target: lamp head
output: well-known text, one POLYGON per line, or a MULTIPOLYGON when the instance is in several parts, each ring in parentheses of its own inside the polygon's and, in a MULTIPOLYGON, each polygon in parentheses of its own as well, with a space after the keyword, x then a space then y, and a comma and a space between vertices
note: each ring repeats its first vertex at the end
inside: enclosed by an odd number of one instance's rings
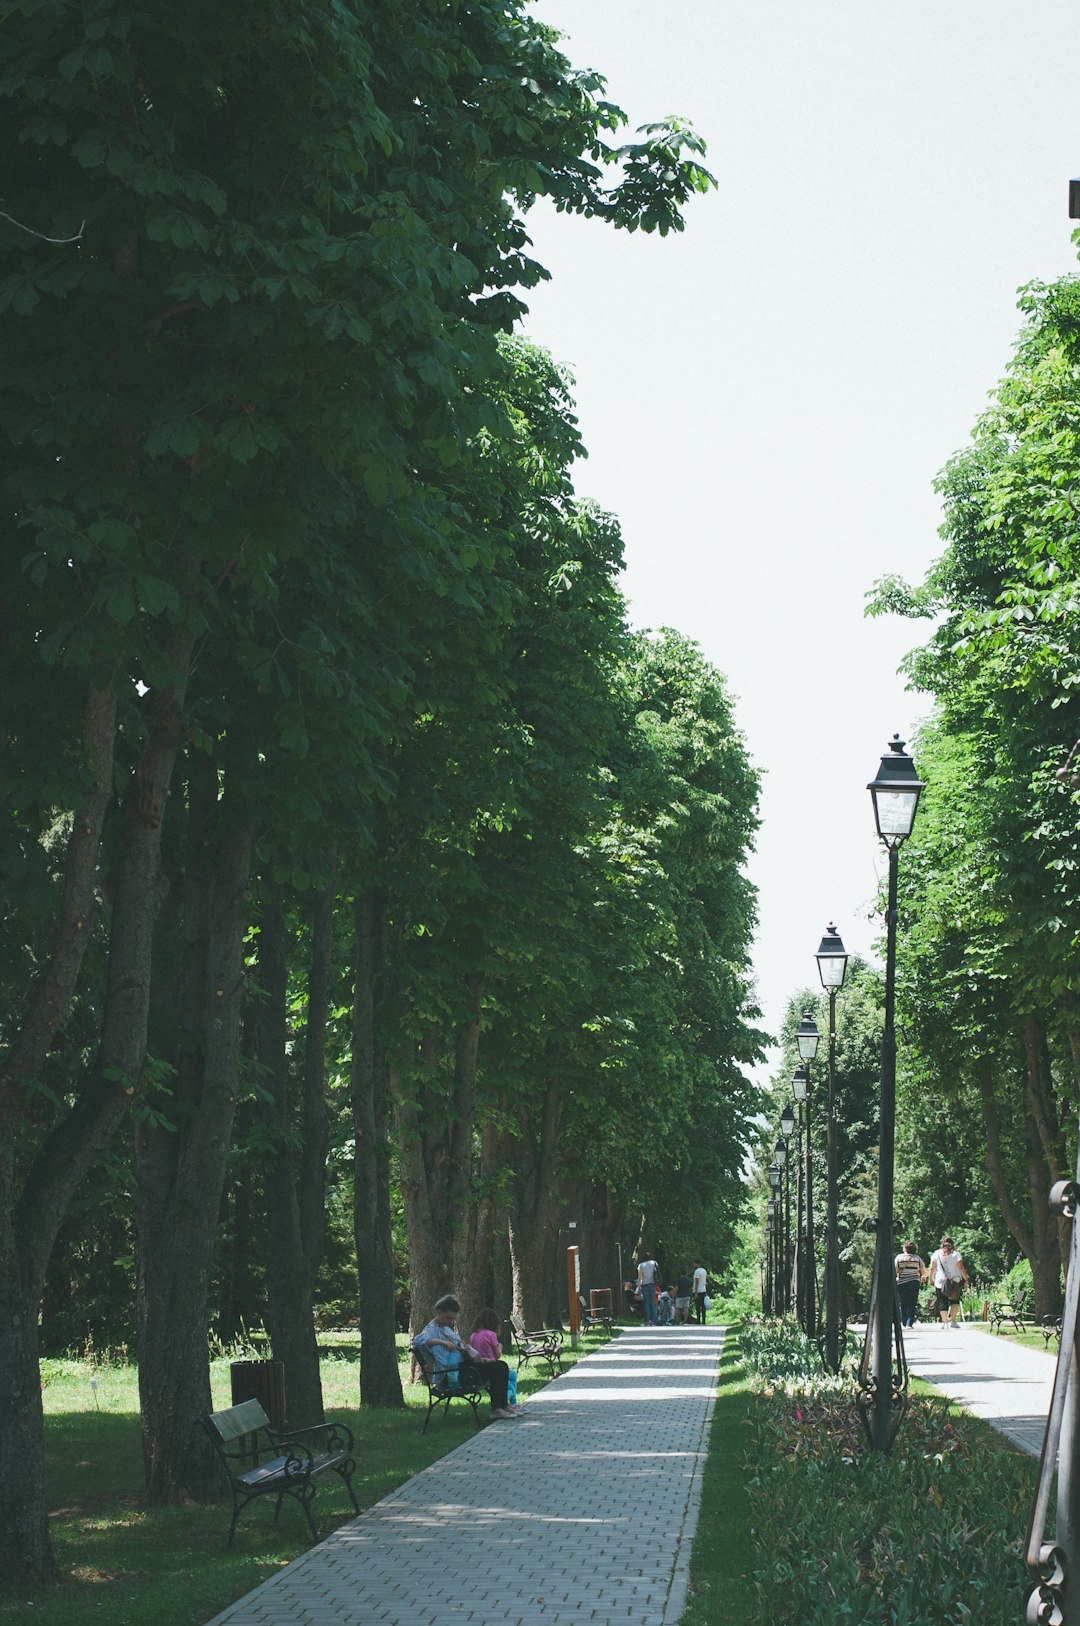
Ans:
POLYGON ((882 756, 877 777, 868 784, 872 797, 877 833, 888 847, 897 846, 911 834, 918 802, 924 783, 918 779, 912 757, 905 750, 903 741, 895 734, 886 753, 882 756))
POLYGON ((800 1104, 806 1100, 808 1088, 808 1070, 805 1063, 800 1063, 793 1073, 792 1080, 792 1091, 794 1100, 800 1104))
POLYGON ((815 956, 822 985, 830 994, 839 991, 844 983, 849 956, 837 932, 834 924, 830 923, 815 956))
POLYGON ((811 1011, 804 1011, 803 1016, 796 1031, 796 1041, 801 1059, 805 1062, 812 1061, 816 1055, 820 1038, 819 1032, 811 1011))

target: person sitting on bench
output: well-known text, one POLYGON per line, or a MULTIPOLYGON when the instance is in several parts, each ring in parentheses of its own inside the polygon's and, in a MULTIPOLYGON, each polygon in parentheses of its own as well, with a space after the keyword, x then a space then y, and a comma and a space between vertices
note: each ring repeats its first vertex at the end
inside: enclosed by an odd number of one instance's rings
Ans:
POLYGON ((491 1401, 491 1415, 493 1419, 509 1419, 519 1415, 510 1409, 507 1403, 509 1371, 507 1363, 501 1360, 485 1360, 455 1331, 455 1323, 460 1310, 460 1301, 453 1295, 445 1295, 436 1302, 432 1319, 414 1339, 414 1344, 423 1344, 429 1348, 438 1371, 461 1367, 462 1377, 476 1377, 487 1388, 491 1401))

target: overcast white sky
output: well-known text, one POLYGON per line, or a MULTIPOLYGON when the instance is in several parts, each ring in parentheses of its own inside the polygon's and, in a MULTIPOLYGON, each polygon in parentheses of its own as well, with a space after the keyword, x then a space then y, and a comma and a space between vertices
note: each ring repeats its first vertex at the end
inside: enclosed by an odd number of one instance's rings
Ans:
POLYGON ((729 679, 752 758, 765 773, 761 831, 750 871, 761 896, 756 972, 768 1028, 777 1026, 788 996, 817 979, 812 954, 832 918, 849 948, 868 954, 880 930, 873 906, 881 863, 866 786, 892 733, 907 734, 927 703, 906 693, 896 665, 919 636, 919 624, 863 619, 864 594, 884 572, 918 578, 941 550, 933 476, 965 441, 1007 359, 1018 328, 1017 287, 1078 269, 1067 212, 1067 178, 1080 172, 1076 66, 1080 58, 1080 4, 1059 0, 537 0, 536 13, 565 34, 564 50, 576 66, 598 68, 634 126, 678 112, 706 136, 718 190, 691 202, 685 234, 664 239, 625 234, 538 208, 530 218, 536 257, 553 272, 553 282, 533 292, 526 330, 572 370, 589 461, 578 468, 577 489, 620 517, 628 555, 625 587, 636 626, 672 625, 693 638, 729 679))

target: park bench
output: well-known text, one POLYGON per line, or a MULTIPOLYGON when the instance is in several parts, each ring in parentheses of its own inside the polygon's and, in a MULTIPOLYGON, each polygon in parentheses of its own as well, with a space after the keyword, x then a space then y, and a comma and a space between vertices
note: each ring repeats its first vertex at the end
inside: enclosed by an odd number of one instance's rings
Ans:
POLYGON ((520 1317, 513 1313, 510 1318, 518 1371, 526 1366, 531 1359, 542 1359, 547 1363, 552 1377, 560 1375, 562 1370, 561 1353, 563 1338, 561 1329, 544 1328, 528 1331, 520 1317))
POLYGON ((1056 1338, 1060 1345, 1060 1340, 1064 1318, 1060 1315, 1048 1315, 1043 1317, 1039 1329, 1044 1341, 1044 1348, 1048 1350, 1051 1339, 1056 1338))
POLYGON ((291 1497, 303 1509, 313 1542, 319 1539, 311 1510, 316 1478, 331 1471, 346 1485, 355 1512, 361 1512, 351 1481, 355 1468, 352 1432, 341 1422, 288 1432, 273 1430, 259 1401, 248 1400, 225 1410, 195 1420, 212 1445, 226 1475, 232 1495, 233 1507, 227 1545, 231 1547, 239 1513, 252 1501, 263 1495, 276 1496, 275 1523, 284 1497, 291 1497))
POLYGON ((991 1328, 997 1334, 1004 1325, 1011 1325, 1017 1331, 1024 1331, 1027 1318, 1027 1305, 1029 1294, 1022 1288, 1014 1297, 1012 1301, 991 1301, 987 1309, 991 1328))
POLYGON ((424 1342, 411 1345, 411 1352, 416 1361, 419 1377, 427 1392, 428 1408, 422 1432, 426 1432, 432 1413, 442 1405, 446 1418, 451 1402, 456 1399, 466 1401, 471 1408, 475 1427, 479 1428, 478 1405, 489 1394, 481 1376, 473 1370, 462 1375, 463 1362, 442 1368, 437 1367, 433 1351, 424 1342))
POLYGON ((614 1322, 613 1312, 609 1309, 598 1308, 594 1309, 587 1304, 584 1295, 579 1293, 577 1296, 580 1308, 581 1327, 588 1329, 600 1328, 609 1332, 612 1330, 614 1322))

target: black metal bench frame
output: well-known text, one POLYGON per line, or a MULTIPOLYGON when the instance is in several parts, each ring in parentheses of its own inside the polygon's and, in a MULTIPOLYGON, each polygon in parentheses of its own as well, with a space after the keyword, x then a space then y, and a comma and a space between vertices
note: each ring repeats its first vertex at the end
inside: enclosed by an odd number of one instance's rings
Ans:
POLYGON ((1055 1337, 1060 1341, 1064 1318, 1060 1315, 1048 1315, 1043 1317, 1039 1329, 1044 1341, 1044 1347, 1048 1352, 1050 1340, 1055 1337))
POLYGON ((561 1352, 563 1340, 562 1330, 550 1328, 527 1330, 520 1317, 513 1314, 510 1318, 518 1372, 532 1359, 541 1359, 547 1363, 552 1377, 560 1376, 562 1369, 561 1352))
POLYGON ((589 1329, 601 1328, 611 1333, 614 1323, 613 1311, 608 1310, 593 1310, 586 1302, 584 1295, 580 1293, 577 1295, 580 1309, 581 1327, 589 1329))
POLYGON ((1027 1314, 1028 1293, 1022 1290, 1016 1294, 1013 1302, 1001 1301, 991 1301, 988 1306, 988 1313, 991 1330, 996 1333, 1006 1324, 1012 1325, 1016 1331, 1024 1331, 1026 1322, 1031 1319, 1027 1314))
POLYGON ((411 1352, 416 1360, 428 1398, 428 1408, 422 1432, 426 1432, 433 1412, 441 1405, 444 1409, 444 1418, 448 1415, 450 1404, 457 1399, 466 1401, 471 1408, 475 1427, 480 1428, 478 1409, 481 1402, 489 1396, 481 1376, 472 1369, 464 1378, 461 1374, 466 1363, 459 1362, 443 1368, 436 1367, 433 1353, 424 1343, 413 1343, 411 1352))
POLYGON ((209 1440, 228 1479, 233 1505, 227 1545, 231 1547, 239 1514, 249 1503, 264 1495, 276 1495, 275 1524, 284 1498, 288 1495, 303 1509, 313 1542, 319 1538, 310 1506, 316 1492, 315 1478, 330 1471, 344 1482, 355 1512, 361 1512, 351 1481, 356 1465, 353 1455, 353 1435, 347 1426, 336 1422, 288 1432, 274 1430, 259 1401, 249 1400, 227 1409, 195 1420, 209 1440))

